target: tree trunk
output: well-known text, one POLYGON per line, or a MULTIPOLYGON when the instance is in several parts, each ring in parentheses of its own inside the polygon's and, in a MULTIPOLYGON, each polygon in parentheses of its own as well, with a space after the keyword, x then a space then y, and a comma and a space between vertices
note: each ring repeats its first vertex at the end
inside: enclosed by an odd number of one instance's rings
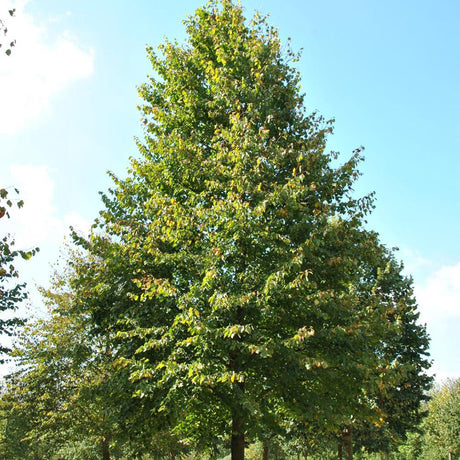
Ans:
POLYGON ((449 460, 453 460, 453 455, 451 451, 450 450, 448 456, 449 454, 449 460))
POLYGON ((343 446, 342 439, 339 439, 337 447, 337 456, 338 460, 343 460, 343 446))
POLYGON ((244 421, 242 416, 239 411, 234 411, 232 415, 232 427, 231 450, 231 460, 244 460, 244 421))
POLYGON ((268 438, 263 441, 263 460, 268 460, 269 458, 269 448, 270 446, 268 438))
MULTIPOLYGON (((244 436, 245 420, 245 411, 241 403, 241 400, 244 394, 244 382, 238 381, 233 383, 233 398, 234 398, 231 411, 232 415, 232 427, 231 450, 231 460, 244 460, 245 440, 244 436)), ((229 358, 229 368, 237 375, 240 371, 240 353, 236 350, 231 352, 229 358)), ((243 323, 243 312, 241 306, 238 306, 237 311, 237 317, 239 325, 243 323)))
POLYGON ((175 460, 175 453, 171 451, 170 451, 168 455, 169 459, 170 460, 175 460))
POLYGON ((351 427, 347 427, 344 432, 342 438, 343 445, 345 453, 345 460, 352 460, 353 458, 352 437, 352 429, 351 427))
POLYGON ((109 437, 105 436, 104 436, 101 441, 102 455, 102 460, 110 460, 110 454, 109 437))

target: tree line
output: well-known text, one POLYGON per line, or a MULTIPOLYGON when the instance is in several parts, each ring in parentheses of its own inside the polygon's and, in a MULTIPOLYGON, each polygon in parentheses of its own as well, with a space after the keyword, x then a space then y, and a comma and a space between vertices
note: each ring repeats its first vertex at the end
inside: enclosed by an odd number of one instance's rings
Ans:
POLYGON ((199 455, 217 458, 229 450, 232 460, 243 460, 258 442, 264 458, 292 453, 308 456, 334 443, 336 457, 350 459, 356 451, 391 453, 422 420, 421 406, 430 385, 427 332, 419 320, 410 277, 405 277, 393 251, 381 243, 377 233, 366 228, 366 217, 373 208, 373 195, 356 197, 352 189, 359 175, 362 147, 340 165, 339 154, 325 150, 334 123, 306 110, 295 65, 299 55, 281 44, 277 31, 260 14, 246 21, 242 6, 223 0, 208 3, 185 21, 187 40, 182 44, 166 40, 157 51, 147 48, 154 75, 139 88, 144 139, 137 139, 138 152, 124 179, 112 176, 114 186, 102 195, 103 207, 88 236, 73 234, 73 243, 49 288, 41 291, 50 313, 46 319, 27 323, 19 335, 14 354, 21 366, 7 378, 2 396, 3 437, 1 446, 5 458, 156 458, 199 455))

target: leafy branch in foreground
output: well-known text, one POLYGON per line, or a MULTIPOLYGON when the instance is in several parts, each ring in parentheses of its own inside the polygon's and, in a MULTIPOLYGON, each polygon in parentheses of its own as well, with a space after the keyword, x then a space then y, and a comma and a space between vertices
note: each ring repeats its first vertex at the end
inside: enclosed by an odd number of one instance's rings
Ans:
MULTIPOLYGON (((19 257, 25 260, 29 259, 39 251, 38 247, 28 251, 14 249, 14 240, 10 235, 6 235, 0 238, 0 312, 14 312, 27 297, 24 283, 15 283, 19 276, 18 272, 14 265, 14 261, 19 257)), ((0 218, 10 218, 9 210, 15 206, 19 208, 23 207, 23 201, 10 198, 9 191, 3 188, 0 191, 0 218)), ((14 332, 15 328, 24 322, 18 318, 0 319, 0 335, 6 335, 11 336, 14 332)), ((8 347, 1 345, 0 351, 3 355, 9 351, 8 347)), ((19 192, 15 189, 16 194, 19 192)))
MULTIPOLYGON (((12 48, 16 45, 16 40, 11 40, 13 41, 9 41, 5 44, 1 42, 0 43, 0 48, 6 46, 5 55, 10 56, 12 52, 12 48)), ((7 24, 6 26, 6 21, 0 19, 0 34, 4 33, 3 34, 4 38, 7 35, 8 31, 7 24)), ((15 10, 16 9, 11 9, 7 11, 10 16, 14 16, 15 10)))

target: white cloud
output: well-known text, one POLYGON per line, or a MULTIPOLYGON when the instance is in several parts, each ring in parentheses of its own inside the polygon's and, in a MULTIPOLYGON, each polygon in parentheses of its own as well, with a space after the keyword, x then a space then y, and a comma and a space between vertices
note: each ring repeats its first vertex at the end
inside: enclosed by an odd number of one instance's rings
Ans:
POLYGON ((402 247, 396 254, 396 258, 402 260, 404 264, 404 272, 405 274, 414 276, 416 279, 421 276, 428 270, 432 269, 433 265, 431 261, 427 259, 417 250, 402 247))
POLYGON ((90 222, 84 218, 79 214, 74 211, 64 217, 65 228, 71 227, 79 234, 86 236, 90 233, 90 229, 93 222, 90 222))
POLYGON ((57 193, 54 185, 53 176, 58 173, 43 165, 11 165, 9 170, 0 170, 0 183, 2 187, 8 184, 14 184, 21 194, 16 195, 13 189, 9 188, 10 192, 8 198, 24 200, 24 206, 20 209, 12 208, 10 212, 11 219, 1 218, 1 235, 9 233, 14 237, 16 249, 29 249, 39 246, 40 252, 29 260, 25 261, 19 258, 15 260, 15 265, 19 272, 21 282, 27 282, 27 288, 30 293, 30 301, 33 312, 39 316, 44 314, 45 310, 36 286, 47 286, 54 267, 57 262, 66 237, 69 233, 69 226, 73 226, 77 231, 87 234, 91 224, 75 210, 62 215, 56 205, 55 200, 57 193))
POLYGON ((460 321, 460 262, 455 265, 444 266, 430 274, 426 279, 424 283, 415 284, 415 293, 419 306, 421 314, 421 320, 424 322, 436 322, 448 320, 456 321, 460 321))
POLYGON ((25 12, 24 8, 27 2, 23 1, 7 2, 2 11, 12 7, 16 8, 15 17, 8 21, 8 36, 17 40, 17 44, 10 57, 3 56, 0 68, 0 99, 2 103, 2 108, 0 112, 0 133, 13 134, 20 131, 49 108, 53 96, 78 79, 87 77, 93 72, 94 62, 94 52, 90 49, 84 49, 67 31, 50 43, 47 40, 47 31, 46 27, 39 25, 33 17, 25 12))
POLYGON ((440 384, 450 379, 458 379, 460 375, 458 370, 452 369, 444 363, 444 365, 440 365, 435 361, 432 365, 428 372, 428 374, 435 377, 435 382, 440 384))
POLYGON ((21 210, 13 209, 11 213, 12 218, 5 222, 8 230, 15 235, 16 243, 18 247, 26 248, 48 244, 52 244, 57 247, 61 244, 65 236, 68 232, 69 226, 73 226, 78 232, 87 233, 91 224, 76 211, 72 211, 63 217, 59 217, 54 201, 55 191, 52 176, 54 172, 44 165, 19 165, 15 164, 10 166, 10 178, 2 179, 3 183, 13 183, 20 192, 18 198, 24 201, 24 206, 21 210))
POLYGON ((39 243, 61 232, 62 224, 56 216, 56 210, 53 202, 54 186, 51 176, 51 172, 46 166, 20 165, 12 165, 10 168, 11 182, 20 190, 20 194, 19 198, 24 201, 25 205, 22 209, 15 212, 9 224, 13 226, 17 245, 25 248, 35 246, 39 243))

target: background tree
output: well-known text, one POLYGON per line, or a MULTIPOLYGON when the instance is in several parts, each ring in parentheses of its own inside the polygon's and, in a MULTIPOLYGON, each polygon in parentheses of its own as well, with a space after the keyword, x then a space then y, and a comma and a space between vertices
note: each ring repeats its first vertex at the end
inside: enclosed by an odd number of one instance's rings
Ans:
POLYGON ((429 413, 423 425, 428 446, 433 445, 439 448, 442 455, 447 457, 451 460, 457 457, 460 453, 460 379, 445 382, 432 396, 428 407, 429 413))
MULTIPOLYGON (((53 291, 44 291, 44 295, 50 307, 50 317, 43 320, 39 320, 27 326, 21 336, 16 352, 21 369, 9 377, 9 395, 13 400, 12 411, 27 414, 29 428, 26 436, 33 451, 40 451, 46 456, 62 454, 72 448, 74 458, 100 458, 108 460, 110 456, 111 446, 116 446, 115 426, 120 422, 116 415, 118 410, 117 405, 125 407, 116 396, 123 386, 118 382, 117 392, 113 391, 113 382, 122 377, 114 369, 112 353, 107 337, 97 340, 87 335, 85 318, 73 316, 70 306, 71 294, 63 288, 64 280, 55 280, 53 291)), ((129 403, 129 397, 125 397, 125 403, 129 403)))
POLYGON ((164 413, 174 434, 209 446, 231 438, 232 459, 243 459, 245 440, 288 431, 290 423, 321 422, 329 429, 347 426, 352 415, 375 417, 374 398, 393 357, 383 349, 399 330, 397 303, 388 301, 394 293, 383 288, 385 270, 390 257, 375 233, 364 230, 364 218, 372 206, 372 198, 354 199, 351 188, 359 173, 360 149, 342 166, 333 166, 338 154, 325 152, 326 136, 332 132, 331 124, 315 114, 307 114, 299 87, 299 76, 290 63, 298 57, 289 48, 283 49, 275 29, 258 15, 248 25, 239 6, 227 0, 213 1, 186 20, 187 39, 184 45, 168 41, 160 47, 161 57, 148 49, 155 76, 140 88, 146 140, 137 143, 142 157, 134 160, 126 180, 114 178, 115 186, 104 198, 105 208, 90 240, 76 239, 89 253, 74 282, 76 307, 91 318, 95 334, 105 330, 117 331, 122 361, 158 413, 164 413))
POLYGON ((169 450, 178 453, 184 451, 184 447, 172 434, 158 430, 155 419, 149 413, 150 407, 134 394, 142 395, 136 385, 128 380, 129 371, 119 364, 119 354, 113 334, 107 329, 100 334, 93 333, 87 316, 79 314, 73 306, 75 299, 69 286, 73 275, 73 268, 80 263, 83 256, 71 250, 67 261, 71 263, 62 271, 56 272, 49 290, 41 290, 49 312, 47 318, 29 323, 18 339, 15 351, 18 361, 19 370, 8 377, 8 384, 3 398, 4 416, 6 423, 5 438, 9 451, 16 445, 15 451, 20 449, 32 457, 37 452, 45 458, 69 457, 79 459, 108 459, 122 455, 132 458, 138 458, 146 452, 155 452, 163 454, 169 450), (22 417, 25 422, 21 423, 23 435, 13 443, 10 431, 12 423, 22 417))
POLYGON ((398 324, 397 333, 388 336, 380 352, 382 358, 391 365, 386 368, 377 367, 380 378, 373 400, 378 417, 373 421, 358 419, 355 435, 357 447, 364 447, 369 451, 387 453, 395 450, 396 446, 406 439, 406 434, 418 426, 424 414, 420 407, 422 403, 428 399, 427 395, 433 379, 425 373, 430 366, 428 349, 429 341, 425 326, 418 324, 419 315, 413 294, 412 280, 400 274, 403 268, 392 256, 382 276, 381 288, 383 301, 394 306, 389 312, 391 320, 398 324))
POLYGON ((35 453, 31 450, 29 443, 26 439, 28 431, 30 427, 28 414, 19 409, 13 408, 13 397, 3 384, 0 402, 0 458, 5 459, 26 459, 33 458, 35 453))

